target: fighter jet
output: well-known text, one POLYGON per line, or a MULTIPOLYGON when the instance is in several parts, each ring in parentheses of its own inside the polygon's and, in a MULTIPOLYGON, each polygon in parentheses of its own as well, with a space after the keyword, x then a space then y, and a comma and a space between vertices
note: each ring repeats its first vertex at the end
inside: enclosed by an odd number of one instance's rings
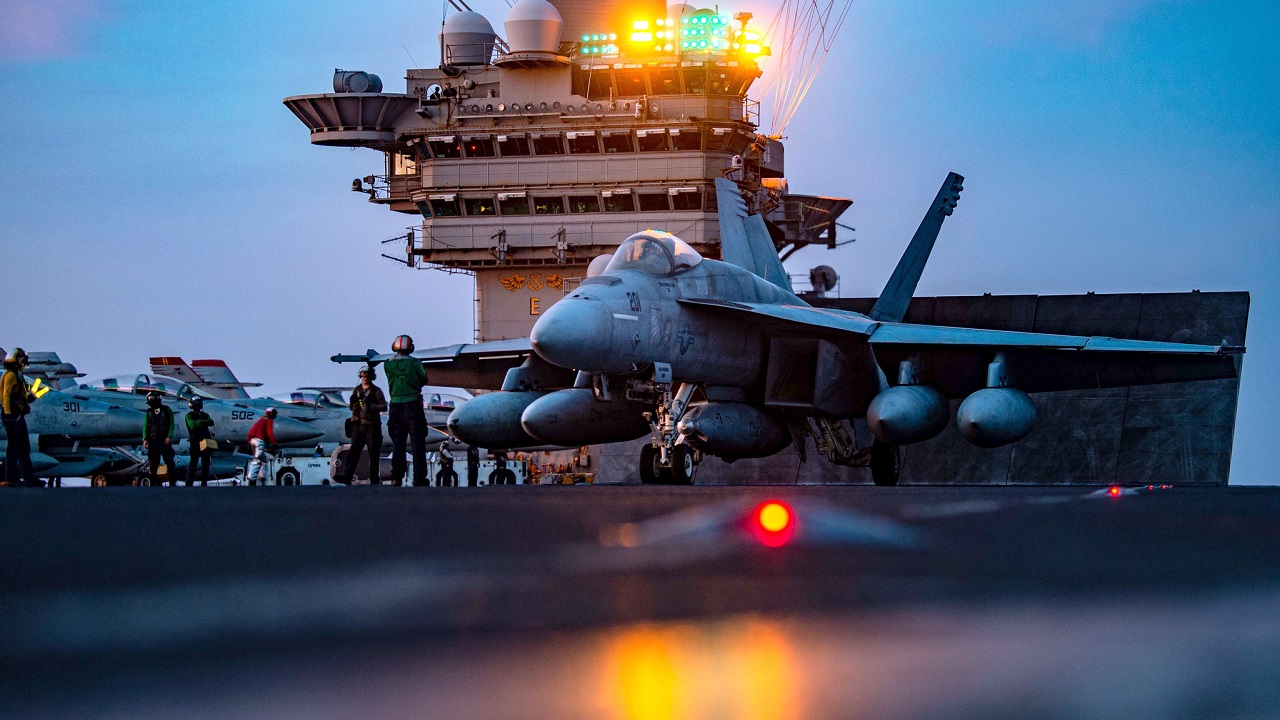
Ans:
MULTIPOLYGON (((83 384, 75 393, 92 399, 113 400, 121 405, 145 412, 147 394, 155 389, 164 395, 164 403, 174 411, 176 433, 179 438, 186 438, 185 416, 188 410, 187 401, 198 396, 205 399, 204 409, 214 420, 216 437, 219 441, 240 445, 246 445, 248 431, 264 410, 244 404, 211 398, 186 383, 172 379, 144 374, 128 374, 105 378, 94 383, 83 384)), ((285 417, 277 417, 274 423, 274 431, 280 446, 311 444, 322 435, 321 431, 301 421, 285 417)), ((141 438, 141 431, 135 439, 141 438)))
POLYGON ((529 338, 416 352, 437 377, 452 375, 466 387, 486 387, 507 364, 500 391, 477 397, 451 414, 448 429, 462 441, 489 447, 539 442, 573 446, 650 437, 640 456, 640 476, 645 483, 689 484, 704 453, 728 460, 769 456, 793 444, 804 461, 807 438, 833 464, 870 466, 875 484, 894 485, 900 475, 898 447, 932 438, 949 426, 951 399, 962 399, 955 417, 961 433, 973 445, 990 448, 1014 443, 1032 431, 1037 411, 1029 393, 1237 377, 1243 348, 920 325, 902 322, 944 220, 956 208, 964 178, 952 172, 945 181, 870 314, 811 307, 794 293, 760 215, 749 213, 737 185, 717 179, 723 260, 706 259, 669 232, 645 231, 626 238, 603 271, 542 313, 529 338), (867 448, 856 445, 852 422, 864 423, 874 439, 867 448))
MULTIPOLYGON (((303 387, 285 394, 254 398, 249 397, 244 388, 257 387, 262 384, 241 382, 222 359, 193 360, 189 366, 180 356, 150 357, 151 373, 180 381, 202 393, 259 409, 276 408, 280 417, 305 422, 322 434, 306 442, 305 451, 309 455, 318 445, 325 455, 332 453, 338 446, 349 442, 350 436, 348 425, 351 413, 342 393, 347 392, 357 383, 353 380, 352 387, 303 387)), ((428 432, 428 443, 445 440, 444 434, 433 429, 428 432)), ((447 419, 446 411, 437 423, 441 427, 447 419)), ((293 444, 293 450, 302 451, 302 444, 293 444)), ((384 438, 389 435, 384 418, 384 438)), ((428 407, 428 421, 430 425, 432 409, 428 407)), ((286 445, 285 454, 293 454, 286 445)))
MULTIPOLYGON (((31 405, 31 413, 27 416, 28 429, 34 437, 32 459, 36 473, 42 477, 59 477, 80 476, 85 468, 92 472, 102 469, 110 452, 106 447, 136 440, 142 433, 144 414, 116 403, 95 400, 54 389, 79 376, 74 367, 64 363, 53 353, 30 353, 31 364, 27 370, 28 382, 36 398, 31 405)), ((0 441, 6 448, 8 438, 0 427, 0 441)))

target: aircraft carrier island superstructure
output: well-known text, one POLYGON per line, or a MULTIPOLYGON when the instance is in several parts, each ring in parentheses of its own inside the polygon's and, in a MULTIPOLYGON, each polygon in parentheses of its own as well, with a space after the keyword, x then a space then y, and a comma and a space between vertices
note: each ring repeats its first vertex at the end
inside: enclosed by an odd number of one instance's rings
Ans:
POLYGON ((750 24, 751 14, 650 2, 611 5, 583 0, 521 0, 508 11, 501 40, 485 17, 463 7, 446 18, 440 36, 440 67, 408 70, 404 94, 383 92, 378 76, 359 71, 335 71, 333 93, 289 97, 284 102, 309 128, 314 145, 373 148, 385 153, 385 173, 354 180, 352 189, 393 210, 422 216, 422 223, 405 234, 405 260, 409 265, 473 273, 476 280, 478 342, 527 336, 538 316, 584 276, 591 259, 613 252, 626 236, 649 227, 675 233, 707 257, 719 257, 719 231, 712 181, 721 176, 738 180, 751 209, 764 212, 780 252, 810 244, 835 245, 836 219, 851 203, 845 199, 789 194, 780 140, 758 134, 758 106, 747 95, 769 50, 750 24))

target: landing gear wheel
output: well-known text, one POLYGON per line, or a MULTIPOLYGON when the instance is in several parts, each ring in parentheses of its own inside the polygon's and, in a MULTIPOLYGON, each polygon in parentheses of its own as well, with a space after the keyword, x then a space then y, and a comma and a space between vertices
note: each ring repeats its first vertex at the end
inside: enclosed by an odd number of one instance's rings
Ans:
POLYGON ((300 474, 295 468, 286 468, 279 471, 276 477, 278 485, 285 486, 300 485, 300 474))
POLYGON ((694 471, 696 467, 694 450, 686 445, 677 445, 673 450, 670 472, 671 484, 678 485, 692 485, 694 471))
POLYGON ((898 483, 901 471, 898 447, 875 440, 872 445, 870 459, 870 467, 873 481, 876 486, 893 486, 898 483))
POLYGON ((106 487, 108 484, 108 480, 107 476, 103 474, 99 474, 92 477, 91 484, 92 487, 106 487))
POLYGON ((660 466, 658 449, 650 443, 641 447, 639 463, 639 471, 642 484, 665 484, 665 476, 669 478, 669 470, 660 466))

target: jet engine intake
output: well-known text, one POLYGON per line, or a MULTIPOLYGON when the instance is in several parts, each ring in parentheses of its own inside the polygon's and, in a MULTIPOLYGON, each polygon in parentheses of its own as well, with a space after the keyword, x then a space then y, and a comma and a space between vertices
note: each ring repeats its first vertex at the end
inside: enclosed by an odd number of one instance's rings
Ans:
POLYGON ((639 403, 632 403, 618 397, 608 401, 597 400, 592 388, 575 388, 555 391, 540 397, 526 407, 520 419, 524 432, 543 443, 564 446, 577 446, 629 441, 650 433, 650 426, 643 416, 645 406, 639 403))
POLYGON ((771 456, 790 444, 790 436, 784 424, 760 408, 742 403, 711 402, 692 405, 678 423, 677 428, 687 444, 700 451, 728 460, 771 456))
POLYGON ((526 433, 521 425, 521 415, 529 405, 548 393, 541 391, 498 391, 474 397, 455 409, 448 418, 447 427, 452 436, 470 445, 492 449, 507 449, 533 446, 541 444, 526 433))
POLYGON ((957 412, 957 424, 964 438, 973 445, 984 448, 994 448, 1009 444, 1025 437, 1031 430, 1037 417, 1035 405, 1027 393, 1013 388, 987 388, 973 393, 962 402, 957 412))
POLYGON ((950 415, 949 403, 941 392, 929 386, 921 385, 902 385, 888 388, 876 395, 868 407, 866 417, 869 430, 881 442, 891 445, 904 445, 924 441, 936 436, 946 428, 950 415))

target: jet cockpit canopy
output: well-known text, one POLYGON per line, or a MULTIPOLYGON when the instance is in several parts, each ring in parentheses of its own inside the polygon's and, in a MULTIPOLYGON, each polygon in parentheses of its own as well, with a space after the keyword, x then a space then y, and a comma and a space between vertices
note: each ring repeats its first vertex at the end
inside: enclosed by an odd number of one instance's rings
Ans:
POLYGON ((670 276, 687 270, 697 265, 703 259, 699 253, 678 237, 663 231, 646 230, 628 237, 619 247, 605 269, 604 274, 619 270, 636 270, 659 276, 670 276))
POLYGON ((271 399, 290 405, 320 409, 347 409, 347 404, 342 399, 339 393, 335 399, 333 391, 297 390, 289 393, 271 396, 271 399))
POLYGON ((163 376, 143 374, 125 374, 106 378, 96 383, 82 385, 85 389, 105 390, 145 395, 154 390, 165 395, 187 400, 197 397, 205 399, 215 399, 213 396, 182 381, 163 376))

